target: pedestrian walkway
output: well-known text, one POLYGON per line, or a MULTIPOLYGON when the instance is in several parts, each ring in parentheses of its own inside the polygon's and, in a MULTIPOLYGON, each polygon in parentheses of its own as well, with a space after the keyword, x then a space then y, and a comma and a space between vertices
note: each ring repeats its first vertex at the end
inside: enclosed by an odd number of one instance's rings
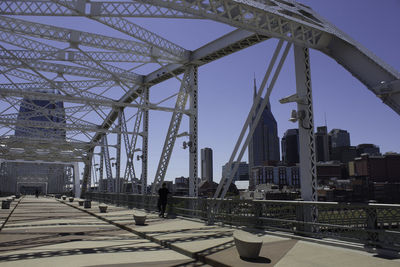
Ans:
POLYGON ((147 213, 146 225, 136 225, 132 217, 135 210, 109 205, 106 213, 99 213, 98 202, 92 202, 91 208, 80 207, 75 199, 73 203, 54 199, 25 197, 8 210, 1 210, 0 221, 16 206, 0 234, 0 266, 144 266, 276 266, 280 267, 297 266, 400 266, 400 260, 393 258, 381 258, 362 251, 268 234, 259 233, 264 242, 259 258, 251 261, 242 259, 238 256, 232 236, 234 228, 216 225, 208 226, 203 222, 181 218, 160 218, 154 213, 147 213))
POLYGON ((59 202, 54 199, 26 197, 13 202, 10 209, 0 210, 0 218, 4 222, 9 213, 13 212, 0 233, 0 266, 4 267, 9 266, 94 266, 205 266, 182 254, 145 239, 97 218, 87 213, 59 202))

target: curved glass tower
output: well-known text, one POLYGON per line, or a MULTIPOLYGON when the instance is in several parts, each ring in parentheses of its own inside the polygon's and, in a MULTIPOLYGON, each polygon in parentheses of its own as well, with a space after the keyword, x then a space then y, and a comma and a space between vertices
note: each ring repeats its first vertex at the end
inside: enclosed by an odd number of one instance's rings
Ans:
MULTIPOLYGON (((14 137, 15 140, 33 139, 38 142, 43 141, 50 144, 49 150, 51 147, 52 142, 66 141, 66 131, 64 126, 65 122, 65 111, 63 102, 59 101, 54 101, 23 98, 20 103, 14 137)), ((5 184, 10 188, 3 188, 2 192, 16 192, 24 194, 33 194, 37 191, 44 194, 51 193, 60 193, 66 191, 66 182, 65 165, 61 164, 39 163, 22 161, 20 162, 8 162, 7 167, 7 177, 9 181, 5 184)), ((39 91, 43 93, 55 94, 53 91, 39 91)))

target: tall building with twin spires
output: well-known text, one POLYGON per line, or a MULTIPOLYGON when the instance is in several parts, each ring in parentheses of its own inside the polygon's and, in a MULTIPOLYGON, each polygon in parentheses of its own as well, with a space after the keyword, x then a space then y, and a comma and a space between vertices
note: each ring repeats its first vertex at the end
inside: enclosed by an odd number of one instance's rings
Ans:
MULTIPOLYGON (((272 162, 277 162, 280 160, 279 141, 278 133, 277 128, 277 123, 271 111, 271 106, 268 102, 257 125, 251 140, 249 144, 248 150, 249 160, 249 166, 250 170, 256 166, 261 166, 270 164, 272 162)), ((255 116, 260 108, 261 104, 259 104, 252 119, 252 123, 255 119, 255 116)), ((253 101, 256 97, 256 82, 254 78, 254 94, 253 101)), ((253 126, 251 122, 250 127, 253 126)), ((262 98, 260 102, 263 100, 262 98)))

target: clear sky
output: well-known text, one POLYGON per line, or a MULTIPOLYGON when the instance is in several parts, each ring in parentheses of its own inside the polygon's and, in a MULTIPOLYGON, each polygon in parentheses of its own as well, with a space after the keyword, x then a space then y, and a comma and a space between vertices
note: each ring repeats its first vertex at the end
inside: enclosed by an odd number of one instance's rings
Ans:
MULTIPOLYGON (((204 66, 199 69, 199 148, 208 147, 213 148, 214 158, 214 180, 219 181, 222 171, 221 167, 228 161, 241 129, 251 105, 253 90, 253 76, 255 72, 258 86, 260 84, 277 41, 270 40, 204 66)), ((329 132, 333 127, 348 130, 351 137, 351 145, 357 145, 361 143, 372 143, 378 145, 383 153, 390 151, 400 152, 400 116, 383 103, 360 82, 332 59, 318 51, 311 50, 311 70, 314 104, 315 127, 325 125, 325 113, 329 132)), ((400 1, 396 0, 377 1, 373 0, 340 0, 336 1, 304 0, 301 2, 311 7, 322 16, 363 45, 398 71, 400 70, 400 16, 400 1)), ((297 124, 289 123, 290 111, 295 108, 295 104, 280 104, 278 100, 295 92, 293 54, 290 53, 279 77, 271 96, 271 108, 278 124, 278 134, 280 139, 288 128, 297 128, 297 124)), ((165 132, 168 127, 169 120, 160 119, 158 114, 152 114, 151 120, 152 140, 150 145, 149 182, 153 179, 164 139, 156 137, 161 131, 165 132)), ((187 151, 181 148, 183 139, 178 139, 165 180, 170 180, 181 175, 188 176, 188 164, 187 151)), ((183 36, 194 36, 189 31, 194 30, 201 40, 212 38, 212 35, 226 32, 231 28, 214 23, 206 23, 195 29, 191 29, 193 24, 188 22, 180 25, 183 36)), ((176 41, 186 48, 192 49, 199 46, 197 41, 190 38, 186 39, 179 34, 176 41)), ((155 87, 151 92, 152 100, 158 92, 157 87, 167 88, 169 83, 155 87)), ((183 120, 182 127, 187 130, 188 122, 183 120)), ((243 159, 247 160, 247 151, 243 159)))
MULTIPOLYGON (((263 77, 277 42, 276 38, 272 39, 218 60, 199 68, 199 118, 199 149, 209 147, 213 149, 214 163, 214 180, 219 182, 223 165, 228 161, 252 103, 254 74, 259 85, 263 77)), ((350 132, 351 144, 370 143, 378 145, 383 153, 389 151, 400 152, 400 116, 383 103, 360 82, 332 59, 318 51, 311 50, 311 70, 314 104, 315 127, 324 125, 326 116, 328 130, 335 128, 345 129, 350 132)), ((400 72, 400 0, 338 0, 334 1, 320 0, 300 0, 342 30, 400 72)), ((199 20, 155 19, 131 19, 135 22, 190 50, 194 50, 207 43, 234 29, 230 26, 210 21, 199 20)), ((297 128, 297 124, 288 121, 291 110, 296 108, 294 104, 280 104, 277 100, 295 93, 295 81, 293 59, 293 53, 290 52, 272 93, 270 101, 272 111, 278 123, 278 134, 280 139, 288 128, 297 128)), ((148 184, 153 181, 171 116, 169 112, 150 111, 149 167, 148 184)), ((29 20, 108 35, 122 36, 88 19, 42 17, 20 17, 29 20)), ((165 180, 172 180, 176 177, 188 175, 188 151, 182 148, 182 142, 188 138, 179 138, 176 143, 165 180)), ((151 102, 155 103, 177 92, 180 83, 172 79, 151 88, 151 102)), ((188 118, 184 117, 180 132, 188 131, 188 118)), ((149 70, 144 68, 137 70, 140 74, 147 74, 149 70)), ((162 105, 174 106, 174 100, 169 100, 162 105)), ((140 174, 140 162, 135 161, 136 167, 140 174)), ((247 162, 247 151, 243 159, 247 162)))

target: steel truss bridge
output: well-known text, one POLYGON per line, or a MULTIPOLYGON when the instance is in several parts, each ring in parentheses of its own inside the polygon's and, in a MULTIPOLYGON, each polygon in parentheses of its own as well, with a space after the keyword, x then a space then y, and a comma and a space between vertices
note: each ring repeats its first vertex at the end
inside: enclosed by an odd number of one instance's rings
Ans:
MULTIPOLYGON (((400 74, 340 30, 320 16, 309 7, 291 0, 134 0, 105 1, 68 0, 1 0, 0 6, 0 149, 2 162, 17 161, 53 163, 70 163, 77 168, 77 162, 84 163, 81 194, 86 194, 98 169, 100 176, 96 182, 101 191, 124 192, 128 183, 133 193, 145 194, 148 178, 149 110, 157 110, 171 113, 171 118, 152 187, 153 193, 164 179, 177 138, 187 135, 189 148, 190 196, 197 196, 198 158, 198 126, 197 121, 198 67, 261 42, 275 39, 279 41, 254 102, 229 160, 229 165, 242 158, 254 129, 248 130, 252 116, 258 105, 262 106, 256 115, 255 127, 267 102, 289 50, 294 49, 295 63, 296 93, 280 102, 297 102, 300 142, 300 169, 302 196, 305 200, 316 200, 316 171, 312 93, 310 72, 309 49, 315 49, 334 59, 393 110, 400 115, 400 74), (194 50, 184 48, 134 22, 131 18, 186 19, 211 20, 231 26, 234 30, 194 50), (149 97, 152 87, 169 79, 177 79, 181 83, 176 93, 157 103, 151 103, 149 97), (53 25, 62 16, 69 20, 84 19, 98 25, 96 32, 89 32, 53 25), (54 109, 38 104, 39 100, 51 104, 63 102, 63 109, 54 109), (188 132, 182 132, 181 122, 185 116, 189 118, 188 132), (112 29, 126 39, 103 33, 102 28, 112 29), (24 17, 41 16, 48 24, 34 22, 24 17), (163 106, 164 101, 175 99, 175 107, 163 106), (57 130, 65 132, 65 138, 56 141, 57 130), (21 138, 13 133, 18 130, 31 138, 21 138), (147 74, 141 75, 134 71, 148 67, 147 74), (141 163, 141 175, 135 172, 136 163, 141 163), (116 166, 116 178, 112 177, 112 165, 116 166), (29 111, 20 116, 19 111, 22 107, 29 111), (121 161, 121 152, 125 155, 126 161, 121 161), (38 115, 49 119, 37 120, 38 115)), ((229 177, 222 177, 214 198, 224 198, 236 170, 234 168, 229 177)), ((75 182, 77 195, 80 183, 75 182)))

